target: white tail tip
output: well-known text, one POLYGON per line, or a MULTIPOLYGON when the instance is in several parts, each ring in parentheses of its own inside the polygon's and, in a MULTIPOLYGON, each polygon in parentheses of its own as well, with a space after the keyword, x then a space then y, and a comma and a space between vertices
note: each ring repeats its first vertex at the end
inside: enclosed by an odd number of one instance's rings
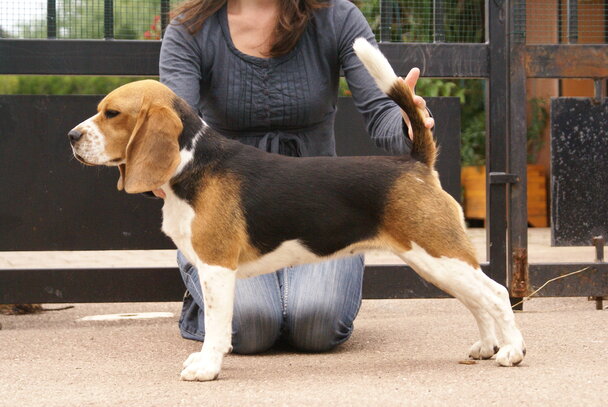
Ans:
POLYGON ((368 71, 375 80, 378 86, 384 93, 388 93, 397 78, 397 76, 384 55, 364 38, 361 37, 356 39, 353 45, 353 49, 368 71))

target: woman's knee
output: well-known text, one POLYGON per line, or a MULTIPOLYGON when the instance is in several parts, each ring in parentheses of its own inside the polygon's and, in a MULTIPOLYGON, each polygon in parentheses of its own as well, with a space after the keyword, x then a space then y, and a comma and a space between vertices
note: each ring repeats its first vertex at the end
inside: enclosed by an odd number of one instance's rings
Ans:
POLYGON ((263 352, 269 349, 275 344, 279 337, 281 329, 281 315, 271 310, 250 309, 235 313, 233 321, 233 331, 232 340, 233 352, 239 354, 254 354, 263 352))
POLYGON ((273 274, 267 274, 247 279, 237 281, 235 297, 233 324, 233 349, 234 353, 247 354, 260 353, 270 348, 277 340, 280 334, 283 319, 281 299, 277 276, 273 274))
POLYGON ((331 350, 348 339, 352 333, 353 329, 352 320, 348 321, 343 321, 342 315, 336 315, 335 311, 331 308, 323 309, 323 305, 317 303, 316 307, 311 305, 307 310, 302 310, 296 315, 289 319, 287 323, 287 331, 286 335, 289 342, 295 349, 304 352, 323 352, 331 350))
POLYGON ((348 339, 352 333, 354 320, 361 304, 362 284, 362 279, 364 267, 362 257, 357 256, 349 258, 336 260, 314 265, 301 266, 285 274, 285 284, 288 288, 285 295, 286 319, 286 337, 295 348, 302 351, 317 352, 328 351, 348 339))

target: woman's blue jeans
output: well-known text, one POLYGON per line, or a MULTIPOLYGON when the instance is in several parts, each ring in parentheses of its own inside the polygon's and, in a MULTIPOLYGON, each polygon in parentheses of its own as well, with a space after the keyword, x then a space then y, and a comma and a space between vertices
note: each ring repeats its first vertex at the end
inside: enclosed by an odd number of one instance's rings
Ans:
MULTIPOLYGON (((272 347, 279 339, 287 342, 299 351, 320 352, 329 350, 348 339, 353 331, 353 322, 361 305, 364 264, 363 256, 355 256, 319 263, 285 268, 273 273, 237 280, 234 307, 232 344, 234 353, 249 354, 262 352, 272 347)), ((179 322, 181 333, 184 338, 203 341, 205 336, 202 294, 197 270, 178 251, 178 265, 188 291, 184 299, 182 314, 179 322)))

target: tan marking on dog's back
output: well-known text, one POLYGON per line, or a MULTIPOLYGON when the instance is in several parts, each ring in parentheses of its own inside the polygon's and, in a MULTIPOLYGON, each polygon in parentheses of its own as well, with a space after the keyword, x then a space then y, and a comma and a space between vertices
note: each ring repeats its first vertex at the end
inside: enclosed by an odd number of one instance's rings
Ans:
POLYGON ((449 194, 441 189, 440 184, 435 172, 423 164, 419 164, 411 171, 403 174, 396 182, 390 193, 382 223, 380 236, 384 239, 390 241, 392 245, 405 251, 411 250, 413 241, 433 256, 439 258, 443 256, 459 259, 476 268, 480 265, 476 258, 475 251, 466 233, 461 207, 449 194))
POLYGON ((246 224, 240 201, 239 182, 236 177, 224 174, 220 176, 211 175, 203 176, 193 206, 196 214, 192 226, 192 244, 195 251, 201 260, 207 264, 225 267, 233 270, 237 269, 238 265, 259 258, 259 251, 250 244, 246 228, 246 224))

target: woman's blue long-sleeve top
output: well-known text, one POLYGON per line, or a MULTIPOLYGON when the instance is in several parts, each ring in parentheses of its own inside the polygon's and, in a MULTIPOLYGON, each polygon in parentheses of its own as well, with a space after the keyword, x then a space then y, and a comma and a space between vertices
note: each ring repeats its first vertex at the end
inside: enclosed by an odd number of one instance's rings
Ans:
POLYGON ((198 111, 207 124, 224 135, 271 152, 300 156, 335 156, 334 124, 340 73, 342 69, 357 107, 364 117, 368 132, 377 145, 393 153, 402 154, 409 152, 410 144, 399 107, 380 91, 353 51, 352 44, 357 37, 364 37, 375 44, 374 35, 360 10, 347 0, 330 0, 329 6, 315 11, 314 16, 294 49, 287 54, 276 58, 260 58, 242 53, 233 45, 228 25, 226 6, 207 19, 199 32, 191 36, 183 25, 171 24, 167 29, 163 39, 160 58, 160 79, 198 111))

